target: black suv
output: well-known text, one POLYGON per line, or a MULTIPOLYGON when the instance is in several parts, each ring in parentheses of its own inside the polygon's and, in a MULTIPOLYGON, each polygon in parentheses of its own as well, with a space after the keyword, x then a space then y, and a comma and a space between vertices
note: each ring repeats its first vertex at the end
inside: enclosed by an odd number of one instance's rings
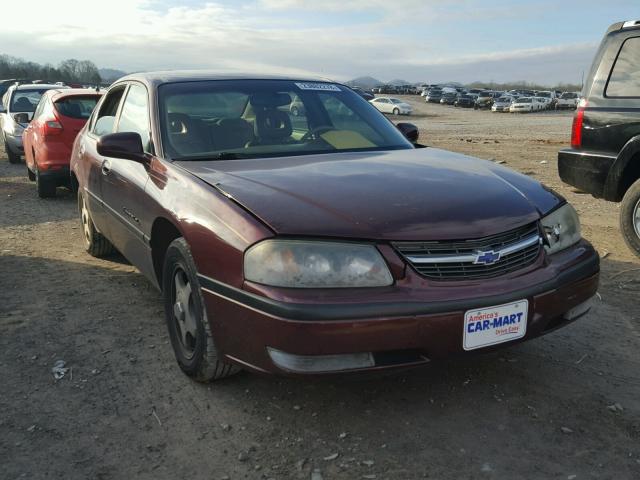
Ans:
POLYGON ((609 201, 622 202, 620 217, 621 229, 626 242, 636 255, 640 256, 640 21, 614 23, 608 30, 598 50, 584 85, 582 96, 574 117, 572 129, 571 148, 560 151, 558 157, 559 174, 563 181, 595 196, 609 201))

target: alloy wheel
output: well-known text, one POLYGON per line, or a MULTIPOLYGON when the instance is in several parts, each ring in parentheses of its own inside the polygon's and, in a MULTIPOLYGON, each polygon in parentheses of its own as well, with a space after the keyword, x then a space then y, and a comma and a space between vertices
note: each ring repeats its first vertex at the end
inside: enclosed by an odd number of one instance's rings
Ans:
POLYGON ((176 331, 182 353, 185 359, 189 359, 193 358, 196 349, 197 327, 197 314, 194 305, 194 296, 189 279, 185 271, 178 266, 174 272, 172 297, 173 309, 173 314, 176 331))
POLYGON ((636 235, 640 238, 640 199, 636 204, 633 211, 632 217, 632 221, 636 235))
POLYGON ((91 221, 88 209, 86 203, 86 201, 83 194, 81 197, 81 219, 85 241, 89 245, 91 242, 91 221))

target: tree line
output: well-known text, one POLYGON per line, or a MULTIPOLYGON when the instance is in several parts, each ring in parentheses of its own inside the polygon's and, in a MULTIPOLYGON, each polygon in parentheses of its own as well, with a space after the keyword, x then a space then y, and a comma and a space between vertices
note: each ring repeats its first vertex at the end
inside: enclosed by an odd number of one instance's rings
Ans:
POLYGON ((60 62, 57 67, 47 63, 43 65, 4 54, 0 54, 0 79, 12 79, 41 80, 53 82, 62 81, 68 83, 79 83, 97 85, 102 81, 100 74, 96 65, 92 62, 88 60, 82 60, 70 59, 60 62))

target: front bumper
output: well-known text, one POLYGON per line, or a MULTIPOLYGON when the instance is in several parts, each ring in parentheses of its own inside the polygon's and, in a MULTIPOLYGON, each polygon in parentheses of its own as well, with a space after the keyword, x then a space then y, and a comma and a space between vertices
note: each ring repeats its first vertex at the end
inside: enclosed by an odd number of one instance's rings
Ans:
POLYGON ((24 151, 22 137, 21 135, 17 136, 5 134, 5 140, 8 147, 13 154, 20 155, 24 155, 24 151))
POLYGON ((605 187, 610 169, 618 157, 602 153, 586 151, 569 148, 559 151, 558 156, 558 167, 559 175, 562 181, 594 196, 600 198, 605 197, 605 187))
MULTIPOLYGON (((402 301, 356 303, 318 300, 330 296, 318 294, 309 302, 277 300, 226 285, 199 274, 207 311, 216 313, 209 316, 218 351, 230 361, 259 372, 287 374, 331 373, 353 370, 367 370, 421 364, 433 359, 472 354, 463 349, 463 331, 465 311, 504 304, 525 299, 529 302, 529 314, 526 334, 523 338, 480 350, 490 350, 537 337, 571 322, 586 312, 580 310, 582 305, 596 294, 599 278, 599 257, 590 245, 585 241, 557 255, 549 264, 509 282, 497 281, 494 286, 464 287, 459 288, 484 293, 450 301, 444 294, 438 301, 419 301, 411 294, 402 301), (574 309, 582 312, 577 315, 566 315, 574 309), (546 280, 530 284, 536 278, 546 280)), ((413 270, 407 272, 407 284, 415 284, 413 270)), ((451 291, 451 281, 442 291, 451 291)), ((341 293, 336 293, 338 300, 344 300, 341 293)))

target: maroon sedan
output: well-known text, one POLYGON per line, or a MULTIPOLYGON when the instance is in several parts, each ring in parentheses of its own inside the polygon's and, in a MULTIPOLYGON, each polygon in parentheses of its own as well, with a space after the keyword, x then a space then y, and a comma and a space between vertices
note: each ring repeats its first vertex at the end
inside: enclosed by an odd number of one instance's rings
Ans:
POLYGON ((271 373, 310 374, 363 370, 420 364, 438 358, 506 346, 545 334, 586 314, 598 287, 599 257, 582 237, 576 212, 563 198, 530 178, 487 161, 412 144, 418 133, 410 124, 394 125, 347 86, 320 80, 174 73, 133 74, 113 84, 75 141, 71 164, 72 183, 77 190, 87 252, 99 256, 118 250, 163 292, 167 325, 177 361, 185 373, 200 381, 222 378, 242 368, 271 373), (304 106, 291 116, 292 104, 304 106))

